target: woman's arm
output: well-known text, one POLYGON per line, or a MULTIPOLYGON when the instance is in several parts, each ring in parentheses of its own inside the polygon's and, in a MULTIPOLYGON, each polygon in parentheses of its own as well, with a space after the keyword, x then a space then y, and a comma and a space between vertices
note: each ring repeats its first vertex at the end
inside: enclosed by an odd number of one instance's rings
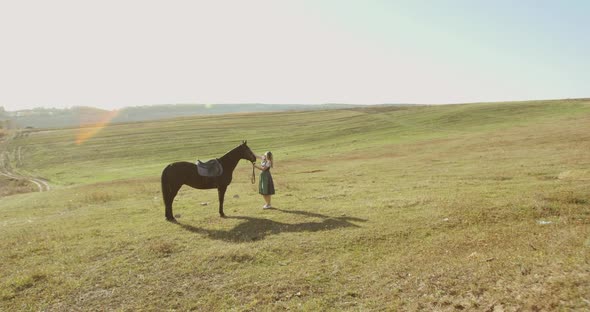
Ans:
POLYGON ((262 171, 265 171, 269 169, 271 167, 269 166, 258 166, 254 164, 253 165, 254 167, 262 171))

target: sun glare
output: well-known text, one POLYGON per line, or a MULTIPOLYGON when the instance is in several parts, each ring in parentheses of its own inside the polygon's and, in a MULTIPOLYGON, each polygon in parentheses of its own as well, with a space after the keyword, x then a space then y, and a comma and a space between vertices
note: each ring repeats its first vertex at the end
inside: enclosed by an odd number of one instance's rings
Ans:
POLYGON ((78 145, 82 144, 94 136, 98 133, 114 118, 119 114, 119 110, 114 110, 106 113, 97 120, 89 121, 85 121, 81 120, 80 125, 76 139, 76 144, 78 145))

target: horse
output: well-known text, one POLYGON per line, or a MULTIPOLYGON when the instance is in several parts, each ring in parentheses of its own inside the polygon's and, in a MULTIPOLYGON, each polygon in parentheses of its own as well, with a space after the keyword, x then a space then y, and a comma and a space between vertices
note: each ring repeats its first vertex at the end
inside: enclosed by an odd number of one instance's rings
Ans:
POLYGON ((224 196, 228 186, 231 182, 233 172, 240 159, 245 159, 254 163, 256 160, 256 156, 247 145, 247 141, 242 141, 242 144, 231 150, 221 157, 217 159, 223 168, 222 175, 214 177, 202 176, 198 173, 197 164, 183 161, 171 163, 164 168, 161 177, 161 183, 164 203, 165 205, 165 216, 168 221, 176 222, 173 214, 172 205, 175 197, 182 186, 185 185, 198 189, 212 189, 217 188, 219 201, 219 211, 220 217, 225 217, 223 210, 224 196))

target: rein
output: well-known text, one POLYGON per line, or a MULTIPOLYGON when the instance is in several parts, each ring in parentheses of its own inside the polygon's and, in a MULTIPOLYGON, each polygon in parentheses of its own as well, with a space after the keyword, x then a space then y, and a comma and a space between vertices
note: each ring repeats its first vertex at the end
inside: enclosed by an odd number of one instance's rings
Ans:
POLYGON ((251 183, 254 184, 255 184, 256 179, 255 176, 255 164, 256 163, 252 162, 252 172, 251 183))

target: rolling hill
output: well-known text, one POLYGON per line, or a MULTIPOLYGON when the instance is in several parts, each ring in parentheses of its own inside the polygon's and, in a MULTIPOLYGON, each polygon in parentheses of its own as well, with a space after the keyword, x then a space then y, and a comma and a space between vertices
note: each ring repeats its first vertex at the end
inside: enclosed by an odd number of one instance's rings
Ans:
POLYGON ((63 109, 51 108, 40 108, 10 112, 5 112, 3 117, 0 106, 0 120, 10 119, 16 127, 25 128, 56 128, 85 126, 97 123, 101 123, 105 120, 112 124, 144 121, 201 115, 214 115, 234 113, 313 110, 320 110, 356 107, 355 105, 337 104, 306 105, 290 104, 169 104, 167 105, 148 105, 127 107, 114 111, 82 106, 63 109))
POLYGON ((162 120, 45 130, 30 129, 13 136, 2 146, 3 159, 16 174, 48 180, 52 190, 0 197, 0 310, 325 310, 584 310, 588 308, 590 248, 590 100, 563 100, 431 106, 368 106, 332 110, 248 113, 185 117, 162 120), (159 182, 161 171, 169 162, 219 157, 245 139, 256 154, 270 149, 275 156, 275 209, 261 210, 263 200, 250 180, 252 167, 246 160, 238 164, 226 197, 224 220, 217 215, 217 192, 183 187, 174 204, 179 224, 165 222, 159 182))

